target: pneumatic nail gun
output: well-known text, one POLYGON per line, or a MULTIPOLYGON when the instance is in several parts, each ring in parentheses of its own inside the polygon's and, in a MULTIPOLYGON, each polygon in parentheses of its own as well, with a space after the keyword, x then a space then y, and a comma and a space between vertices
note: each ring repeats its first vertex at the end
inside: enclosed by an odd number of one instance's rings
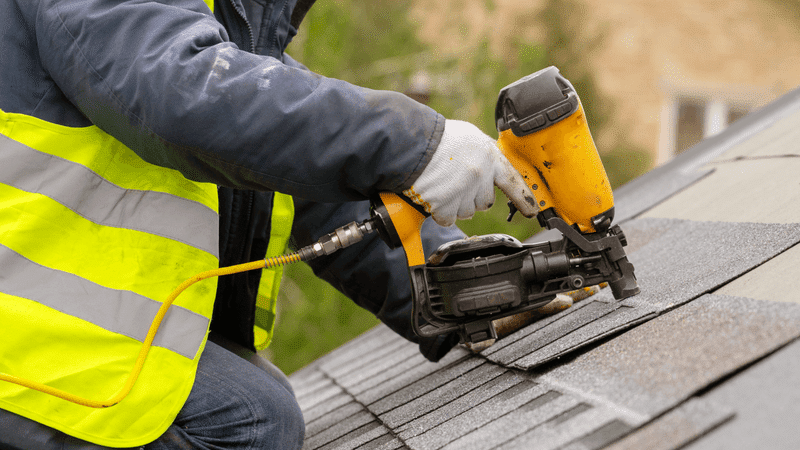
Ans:
MULTIPOLYGON (((559 230, 563 237, 555 241, 525 244, 510 236, 499 234, 476 236, 443 244, 426 262, 419 230, 426 215, 419 207, 394 193, 381 193, 374 203, 370 223, 391 248, 403 247, 407 257, 413 292, 412 326, 417 335, 427 337, 457 332, 462 342, 474 343, 497 338, 492 320, 541 307, 551 301, 557 294, 607 282, 615 298, 620 300, 640 293, 632 265, 623 248, 628 243, 619 225, 612 226, 614 211, 612 189, 590 133, 582 105, 572 85, 552 66, 512 83, 500 91, 495 116, 499 133, 498 146, 511 163, 522 175, 536 197, 540 210, 536 217, 543 228, 559 230)), ((517 209, 509 202, 511 219, 517 209)))

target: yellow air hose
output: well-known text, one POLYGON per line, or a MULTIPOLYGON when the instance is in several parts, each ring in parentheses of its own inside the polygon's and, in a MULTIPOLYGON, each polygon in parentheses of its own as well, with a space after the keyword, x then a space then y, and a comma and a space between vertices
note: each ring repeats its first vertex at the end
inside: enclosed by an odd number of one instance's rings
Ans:
POLYGON ((364 236, 375 230, 373 221, 369 219, 361 223, 352 222, 323 237, 316 243, 303 248, 296 252, 247 263, 210 270, 192 276, 177 287, 161 305, 151 324, 133 368, 124 385, 117 393, 108 400, 100 401, 84 398, 38 382, 3 373, 0 373, 0 380, 23 386, 32 389, 81 405, 93 408, 106 408, 116 405, 126 397, 132 389, 140 374, 159 327, 169 308, 180 294, 195 283, 209 278, 266 268, 302 261, 306 261, 324 255, 328 255, 339 249, 346 247, 362 240, 364 236))
POLYGON ((38 382, 21 378, 0 372, 0 381, 5 381, 17 384, 32 389, 81 405, 93 408, 106 408, 117 404, 128 395, 139 376, 160 325, 170 307, 180 294, 195 283, 209 278, 238 273, 246 271, 273 267, 303 260, 298 252, 266 259, 202 272, 191 277, 178 286, 161 305, 151 324, 133 368, 124 385, 114 396, 104 401, 93 400, 78 396, 38 382))

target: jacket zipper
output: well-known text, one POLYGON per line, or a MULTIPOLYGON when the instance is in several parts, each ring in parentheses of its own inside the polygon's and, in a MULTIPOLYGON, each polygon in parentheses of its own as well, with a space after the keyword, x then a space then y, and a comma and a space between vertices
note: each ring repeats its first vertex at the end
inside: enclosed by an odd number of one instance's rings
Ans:
POLYGON ((245 24, 248 32, 249 40, 249 48, 251 53, 255 53, 255 46, 252 28, 249 22, 246 17, 245 13, 241 10, 239 8, 234 0, 229 0, 229 2, 233 7, 237 14, 245 24))

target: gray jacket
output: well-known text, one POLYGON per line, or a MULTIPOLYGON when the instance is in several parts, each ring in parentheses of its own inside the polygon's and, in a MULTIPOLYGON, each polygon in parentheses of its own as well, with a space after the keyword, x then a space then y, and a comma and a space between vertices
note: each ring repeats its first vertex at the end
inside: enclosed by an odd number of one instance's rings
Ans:
MULTIPOLYGON (((398 192, 409 187, 427 164, 443 133, 444 117, 398 93, 366 89, 312 73, 283 53, 310 2, 305 1, 295 12, 295 0, 217 0, 213 16, 202 0, 172 0, 143 3, 112 0, 0 0, 0 110, 26 114, 66 126, 96 125, 121 141, 150 163, 178 170, 189 179, 220 185, 220 264, 227 265, 262 258, 266 250, 273 190, 293 195, 297 211, 292 236, 295 247, 303 246, 347 222, 367 218, 369 199, 382 190, 398 192)), ((415 340, 410 328, 410 289, 402 250, 391 251, 374 235, 358 245, 312 263, 314 271, 408 339, 415 340)), ((261 274, 252 272, 221 280, 211 328, 243 345, 251 346, 255 291, 261 274)), ((424 241, 428 253, 446 241, 464 236, 457 228, 445 229, 431 224, 424 227, 424 241)), ((441 355, 440 343, 423 343, 423 353, 434 360, 441 355)))

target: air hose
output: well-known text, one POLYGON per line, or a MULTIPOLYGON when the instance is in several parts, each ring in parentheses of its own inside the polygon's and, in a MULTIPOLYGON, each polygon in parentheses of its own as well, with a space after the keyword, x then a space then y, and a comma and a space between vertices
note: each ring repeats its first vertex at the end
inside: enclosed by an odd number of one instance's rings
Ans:
POLYGON ((199 273, 182 282, 162 303, 151 324, 133 367, 123 387, 109 399, 104 401, 92 400, 34 381, 3 373, 0 373, 0 380, 20 385, 32 389, 81 405, 93 408, 106 408, 116 405, 126 397, 132 389, 140 374, 157 332, 169 308, 181 293, 197 282, 210 278, 234 274, 247 271, 275 267, 301 261, 308 261, 319 256, 328 255, 339 249, 347 247, 362 240, 364 236, 375 230, 373 218, 360 223, 352 222, 319 239, 316 243, 302 248, 296 252, 232 266, 224 267, 199 273))

